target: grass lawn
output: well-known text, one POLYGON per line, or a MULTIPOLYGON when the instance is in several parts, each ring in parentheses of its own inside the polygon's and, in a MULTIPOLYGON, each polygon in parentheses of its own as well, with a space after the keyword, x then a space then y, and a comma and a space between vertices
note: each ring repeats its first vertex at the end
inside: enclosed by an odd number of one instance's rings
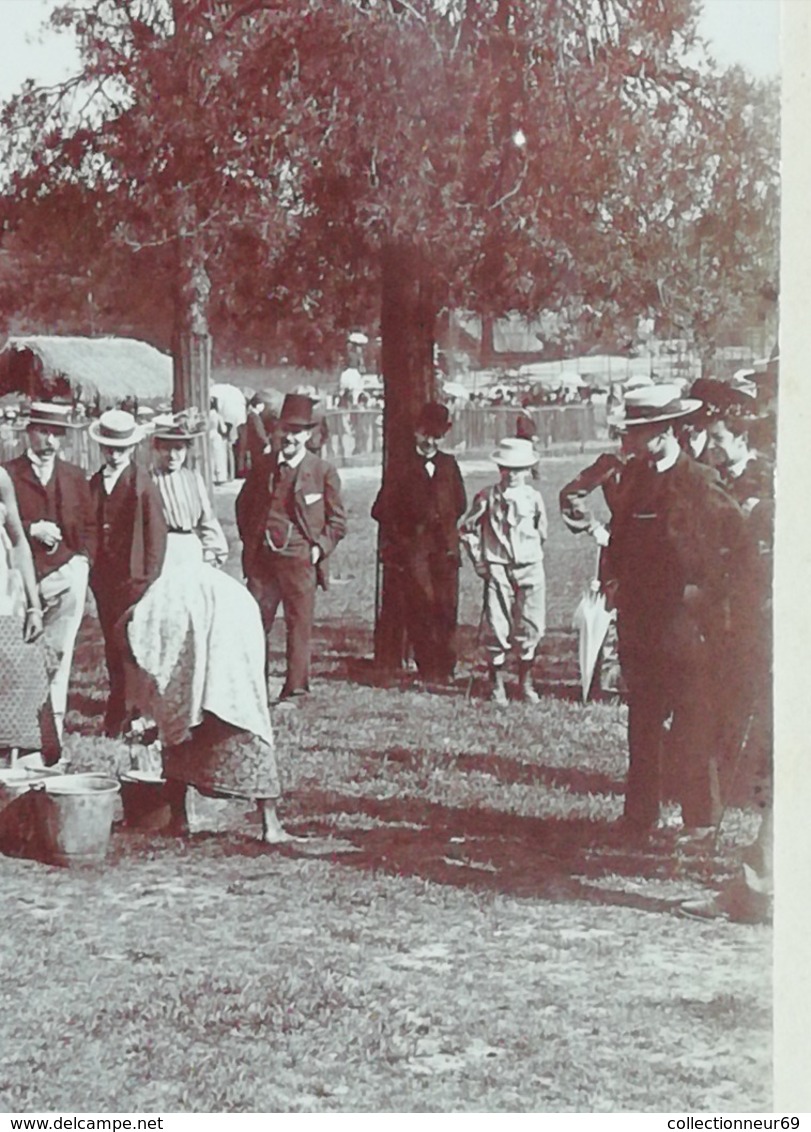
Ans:
MULTIPOLYGON (((367 516, 378 483, 371 469, 343 471, 351 531, 334 556, 332 589, 318 598, 313 694, 301 709, 274 715, 287 825, 314 838, 303 850, 266 850, 254 839, 259 827, 244 805, 200 799, 194 834, 187 841, 117 830, 108 863, 96 869, 56 869, 28 860, 0 858, 6 895, 5 968, 0 1094, 5 1110, 86 1111, 754 1111, 770 1107, 770 931, 765 927, 686 921, 673 914, 679 899, 719 887, 736 868, 738 849, 755 835, 755 815, 733 808, 713 853, 682 849, 666 833, 644 848, 629 849, 616 834, 626 765, 625 711, 615 704, 579 704, 572 612, 595 564, 592 544, 568 534, 557 517, 556 492, 589 457, 548 458, 542 470, 551 530, 547 559, 549 630, 537 671, 541 705, 498 708, 485 700, 484 660, 474 649, 482 586, 467 564, 462 572, 462 660, 456 687, 436 694, 418 691, 407 677, 393 687, 373 687, 362 659, 372 652, 375 526, 367 516)), ((97 623, 88 615, 82 628, 71 694, 67 750, 76 768, 110 768, 126 758, 125 747, 100 736, 105 687, 97 623)), ((470 494, 493 477, 486 460, 463 465, 470 494)), ((232 537, 233 491, 223 490, 216 503, 232 537)), ((283 630, 272 639, 279 686, 283 671, 283 630)), ((236 546, 228 568, 239 571, 236 546)))

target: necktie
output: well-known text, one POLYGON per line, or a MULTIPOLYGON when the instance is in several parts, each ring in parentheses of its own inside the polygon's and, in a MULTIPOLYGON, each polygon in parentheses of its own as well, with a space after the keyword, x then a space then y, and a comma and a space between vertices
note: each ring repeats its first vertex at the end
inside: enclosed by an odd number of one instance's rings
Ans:
POLYGON ((272 488, 274 489, 279 485, 288 482, 292 477, 294 470, 289 463, 283 460, 279 460, 273 478, 272 488))

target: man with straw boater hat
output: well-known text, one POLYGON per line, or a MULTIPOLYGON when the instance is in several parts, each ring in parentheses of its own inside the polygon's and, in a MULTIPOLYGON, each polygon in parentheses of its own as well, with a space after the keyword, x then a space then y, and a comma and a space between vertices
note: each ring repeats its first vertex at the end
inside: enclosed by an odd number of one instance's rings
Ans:
POLYGON ((532 681, 532 670, 536 652, 545 631, 545 582, 543 545, 547 536, 547 514, 541 494, 528 480, 537 458, 531 439, 512 437, 501 441, 493 456, 501 474, 498 483, 478 493, 460 524, 461 537, 469 552, 477 573, 485 581, 484 608, 488 629, 487 644, 492 682, 491 700, 506 705, 505 669, 509 650, 514 647, 519 657, 519 697, 529 703, 538 703, 538 696, 532 681))
POLYGON ((105 717, 105 731, 108 736, 118 736, 124 731, 128 712, 136 710, 140 677, 127 641, 126 628, 133 608, 160 573, 166 552, 167 528, 160 496, 148 472, 133 462, 134 450, 146 434, 129 412, 112 408, 89 425, 88 436, 99 444, 104 464, 92 477, 89 484, 96 525, 97 549, 90 577, 104 640, 110 690, 105 717))
POLYGON ((286 674, 279 700, 291 704, 309 691, 311 642, 317 586, 328 587, 327 559, 346 531, 346 516, 336 468, 307 449, 307 442, 318 422, 311 397, 301 394, 288 394, 283 401, 278 428, 278 449, 262 455, 252 467, 236 502, 237 527, 243 543, 243 568, 249 589, 261 608, 266 634, 270 633, 280 602, 283 607, 286 626, 286 674))
POLYGON ((60 456, 60 449, 67 432, 82 427, 74 419, 69 405, 37 401, 32 404, 27 416, 21 417, 19 427, 26 429, 26 451, 5 465, 13 482, 25 531, 31 546, 40 597, 44 614, 44 636, 49 659, 51 700, 58 736, 62 738, 69 680, 76 637, 84 613, 89 571, 95 544, 95 531, 87 481, 83 470, 60 456))
POLYGON ((721 485, 717 474, 682 451, 674 428, 702 405, 699 399, 683 399, 678 386, 655 385, 626 393, 623 413, 611 422, 621 431, 627 459, 615 498, 604 578, 616 606, 620 661, 628 692, 629 766, 624 809, 626 828, 633 837, 651 831, 659 821, 662 796, 662 762, 666 739, 667 756, 672 763, 669 779, 676 781, 686 834, 708 835, 721 813, 714 733, 720 706, 716 701, 718 683, 712 679, 728 623, 734 570, 745 568, 747 553, 743 514, 721 485))

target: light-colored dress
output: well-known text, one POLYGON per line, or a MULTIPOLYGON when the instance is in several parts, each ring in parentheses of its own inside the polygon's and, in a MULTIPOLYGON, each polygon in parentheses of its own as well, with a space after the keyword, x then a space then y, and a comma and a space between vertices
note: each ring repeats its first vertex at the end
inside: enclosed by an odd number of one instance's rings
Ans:
POLYGON ((23 640, 26 599, 21 577, 11 565, 12 545, 5 529, 5 507, 0 503, 0 747, 42 752, 45 763, 56 761, 59 755, 59 746, 50 701, 50 685, 44 638, 27 644, 23 640))
POLYGON ((153 473, 169 528, 166 559, 160 576, 136 606, 127 633, 138 667, 151 678, 152 702, 149 707, 156 720, 164 750, 164 773, 206 791, 255 798, 274 798, 280 794, 265 682, 265 639, 259 607, 245 587, 213 565, 227 558, 227 544, 199 474, 185 467, 170 473, 153 473))
POLYGON ((232 478, 229 473, 228 442, 228 427, 222 415, 215 409, 211 409, 209 413, 209 430, 208 434, 211 463, 211 469, 213 482, 218 485, 227 482, 232 478))

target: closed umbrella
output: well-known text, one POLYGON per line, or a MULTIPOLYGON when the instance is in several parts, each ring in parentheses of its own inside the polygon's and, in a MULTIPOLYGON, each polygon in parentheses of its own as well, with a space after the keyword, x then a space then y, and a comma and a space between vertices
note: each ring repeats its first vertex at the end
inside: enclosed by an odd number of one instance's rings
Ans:
POLYGON ((578 654, 583 702, 587 701, 598 656, 606 637, 609 627, 615 616, 615 611, 607 611, 605 597, 601 591, 599 581, 594 580, 584 593, 574 613, 573 626, 579 633, 579 641, 578 654))

